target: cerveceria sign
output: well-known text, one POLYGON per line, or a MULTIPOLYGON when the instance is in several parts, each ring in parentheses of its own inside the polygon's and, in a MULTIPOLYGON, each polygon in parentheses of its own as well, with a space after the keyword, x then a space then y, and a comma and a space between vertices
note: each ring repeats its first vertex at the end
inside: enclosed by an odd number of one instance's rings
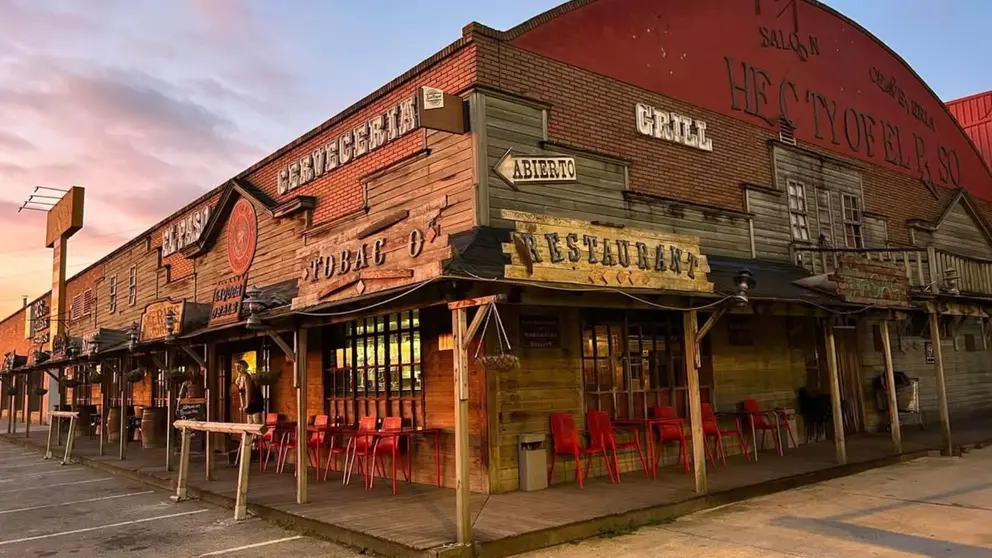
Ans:
POLYGON ((318 148, 285 166, 278 172, 277 179, 278 193, 285 194, 296 189, 338 168, 370 153, 417 129, 420 125, 417 104, 418 95, 412 95, 396 105, 334 138, 318 148))
POLYGON ((511 263, 505 267, 505 277, 538 281, 581 284, 592 286, 607 286, 702 292, 713 292, 713 286, 706 278, 709 268, 706 257, 700 253, 698 238, 646 230, 603 226, 581 221, 504 210, 500 213, 503 219, 515 221, 516 231, 512 233, 512 242, 504 245, 504 252, 510 255, 511 263))
POLYGON ((451 257, 451 251, 446 234, 442 233, 439 223, 440 216, 448 204, 446 195, 414 207, 397 210, 387 215, 374 217, 298 251, 298 258, 302 271, 298 297, 293 300, 293 309, 351 297, 435 278, 441 274, 441 262, 451 257))

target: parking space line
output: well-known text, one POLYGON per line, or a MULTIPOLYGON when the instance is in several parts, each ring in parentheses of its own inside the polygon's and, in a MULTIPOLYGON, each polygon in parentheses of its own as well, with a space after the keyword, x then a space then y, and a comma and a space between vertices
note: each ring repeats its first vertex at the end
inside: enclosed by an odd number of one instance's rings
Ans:
POLYGON ((290 537, 252 544, 212 552, 199 555, 199 558, 222 555, 239 551, 251 549, 297 540, 304 537, 298 535, 290 537))
POLYGON ((47 489, 65 486, 108 481, 113 479, 107 476, 106 478, 90 479, 66 483, 45 485, 36 487, 30 487, 4 491, 0 491, 0 495, 18 492, 33 490, 47 489))
MULTIPOLYGON (((27 474, 16 474, 20 472, 11 473, 18 475, 14 478, 4 480, 0 482, 8 482, 26 479, 38 478, 44 476, 72 472, 78 472, 85 471, 85 469, 77 468, 71 468, 51 467, 46 470, 25 472, 27 474)), ((1 473, 4 469, 0 469, 1 473)))
POLYGON ((136 524, 197 514, 205 512, 210 510, 204 509, 185 512, 122 522, 61 532, 4 541, 0 541, 0 546, 32 541, 75 534, 136 524))
POLYGON ((8 510, 0 510, 0 515, 8 514, 12 513, 37 510, 93 502, 150 494, 155 491, 149 490, 138 492, 93 498, 52 504, 35 506, 8 510))

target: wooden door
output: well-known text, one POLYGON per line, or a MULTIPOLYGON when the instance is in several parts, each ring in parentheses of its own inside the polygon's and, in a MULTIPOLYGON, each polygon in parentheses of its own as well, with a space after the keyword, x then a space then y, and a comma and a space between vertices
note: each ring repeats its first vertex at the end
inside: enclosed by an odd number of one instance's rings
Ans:
POLYGON ((847 433, 855 433, 864 431, 864 383, 858 341, 857 329, 852 327, 846 328, 835 328, 838 370, 845 429, 847 433))

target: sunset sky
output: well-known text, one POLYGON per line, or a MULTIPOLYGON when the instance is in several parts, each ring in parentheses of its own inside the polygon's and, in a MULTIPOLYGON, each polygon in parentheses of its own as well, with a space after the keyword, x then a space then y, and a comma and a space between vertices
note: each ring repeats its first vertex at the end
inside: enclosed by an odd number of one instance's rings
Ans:
MULTIPOLYGON (((558 0, 503 0, 496 2, 441 0, 100 0, 0 0, 0 320, 21 305, 21 295, 39 296, 51 286, 51 251, 44 248, 44 213, 15 211, 36 186, 87 187, 86 226, 70 243, 68 271, 72 275, 185 204, 331 116, 459 37, 463 26, 473 20, 504 30, 562 2, 558 0)), ((826 2, 868 28, 903 56, 945 100, 992 89, 992 67, 986 59, 988 24, 992 19, 992 2, 977 0, 831 0, 826 2)))

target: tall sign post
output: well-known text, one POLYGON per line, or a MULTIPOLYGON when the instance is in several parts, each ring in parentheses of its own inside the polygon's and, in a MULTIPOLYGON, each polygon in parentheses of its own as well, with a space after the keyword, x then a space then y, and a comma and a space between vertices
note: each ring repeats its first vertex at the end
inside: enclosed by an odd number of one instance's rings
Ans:
POLYGON ((53 340, 65 333, 66 295, 66 260, 68 239, 82 228, 84 211, 84 187, 73 186, 47 213, 46 247, 53 248, 53 267, 52 286, 49 317, 49 338, 53 340))

